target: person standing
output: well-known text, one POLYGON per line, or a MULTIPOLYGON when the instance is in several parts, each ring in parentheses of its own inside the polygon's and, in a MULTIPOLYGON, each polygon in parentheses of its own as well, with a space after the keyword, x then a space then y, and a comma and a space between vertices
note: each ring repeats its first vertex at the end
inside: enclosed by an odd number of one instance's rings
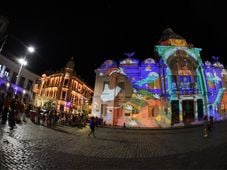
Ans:
POLYGON ((0 114, 3 114, 3 110, 4 100, 4 93, 2 92, 0 92, 0 114))
POLYGON ((213 125, 214 121, 213 120, 213 116, 210 116, 209 119, 209 123, 208 121, 209 125, 208 124, 209 128, 210 133, 213 129, 215 127, 213 125))
POLYGON ((16 114, 18 110, 17 109, 17 105, 18 97, 16 94, 15 98, 13 98, 10 102, 10 107, 8 119, 9 124, 10 128, 11 131, 16 125, 16 123, 15 125, 16 121, 15 117, 16 119, 16 114))
POLYGON ((204 137, 208 137, 208 116, 206 114, 204 117, 204 137))
POLYGON ((7 95, 4 101, 3 108, 2 123, 3 124, 5 124, 6 123, 9 110, 10 104, 10 97, 7 95))
POLYGON ((90 130, 91 130, 89 134, 88 135, 89 137, 92 133, 94 138, 95 136, 96 138, 95 134, 95 122, 94 117, 91 117, 90 123, 89 127, 90 125, 90 130))

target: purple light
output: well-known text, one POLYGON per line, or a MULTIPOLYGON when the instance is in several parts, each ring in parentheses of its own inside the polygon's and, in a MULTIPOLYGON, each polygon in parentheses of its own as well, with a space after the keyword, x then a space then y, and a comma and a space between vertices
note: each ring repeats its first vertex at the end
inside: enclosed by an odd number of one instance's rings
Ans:
POLYGON ((65 106, 66 104, 66 107, 70 107, 71 103, 70 102, 66 102, 65 106))
POLYGON ((13 89, 15 90, 14 93, 16 96, 18 89, 17 87, 16 87, 13 89))

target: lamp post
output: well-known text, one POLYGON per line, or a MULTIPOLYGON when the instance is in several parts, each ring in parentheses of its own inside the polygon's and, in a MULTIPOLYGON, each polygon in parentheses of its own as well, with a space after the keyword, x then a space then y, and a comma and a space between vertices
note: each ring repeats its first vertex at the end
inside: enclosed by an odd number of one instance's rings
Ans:
POLYGON ((20 68, 18 72, 18 74, 16 80, 16 85, 18 85, 19 80, 20 76, 23 66, 27 65, 27 61, 26 58, 28 53, 34 53, 35 51, 34 47, 30 46, 27 48, 27 50, 26 55, 22 58, 18 59, 18 61, 20 64, 20 68))

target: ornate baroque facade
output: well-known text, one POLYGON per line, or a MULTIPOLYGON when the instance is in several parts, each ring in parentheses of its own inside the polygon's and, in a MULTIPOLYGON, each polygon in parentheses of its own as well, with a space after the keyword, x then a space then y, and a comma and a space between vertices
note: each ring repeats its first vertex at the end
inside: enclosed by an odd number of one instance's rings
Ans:
POLYGON ((74 70, 74 61, 72 57, 71 59, 66 65, 64 69, 64 71, 57 73, 49 75, 43 74, 40 80, 40 83, 35 85, 34 89, 33 90, 35 94, 35 98, 34 105, 39 106, 43 106, 46 102, 50 100, 54 102, 56 105, 57 111, 71 112, 76 113, 80 112, 85 109, 84 106, 85 106, 89 107, 93 93, 93 90, 89 87, 86 84, 73 74, 74 70))
POLYGON ((130 127, 161 127, 182 126, 190 124, 200 123, 204 115, 213 116, 215 120, 223 119, 227 110, 226 83, 226 71, 223 66, 217 59, 212 63, 208 61, 203 63, 200 54, 201 48, 195 48, 183 38, 175 33, 170 29, 166 29, 163 33, 158 45, 155 46, 155 54, 156 59, 148 58, 141 62, 133 57, 133 54, 127 54, 129 57, 123 60, 118 63, 112 60, 105 61, 96 71, 96 78, 92 108, 92 115, 102 117, 107 124, 115 126, 121 126, 125 125, 130 127))

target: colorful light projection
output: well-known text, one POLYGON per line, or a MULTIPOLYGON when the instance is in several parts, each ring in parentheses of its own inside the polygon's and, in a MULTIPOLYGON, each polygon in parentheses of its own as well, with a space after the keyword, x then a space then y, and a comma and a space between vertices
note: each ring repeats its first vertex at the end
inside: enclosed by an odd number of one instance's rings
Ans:
MULTIPOLYGON (((139 64, 139 60, 128 58, 127 59, 120 61, 119 67, 116 67, 116 65, 112 65, 106 70, 104 66, 99 69, 99 75, 106 77, 109 83, 105 83, 102 92, 100 96, 100 100, 105 103, 114 102, 114 106, 110 107, 112 111, 107 111, 106 116, 103 116, 104 121, 108 122, 112 120, 115 124, 122 126, 124 122, 128 126, 134 126, 147 127, 152 126, 156 127, 167 124, 170 124, 170 117, 168 118, 160 113, 161 106, 160 91, 161 91, 160 84, 160 75, 159 77, 160 68, 159 63, 156 63, 153 59, 149 58, 145 60, 139 64), (117 80, 122 79, 118 77, 124 77, 130 82, 123 89, 117 80), (122 98, 120 94, 124 94, 124 96, 128 96, 122 98), (127 89, 132 89, 131 91, 127 89)), ((115 63, 113 62, 107 61, 104 63, 115 63)))
POLYGON ((213 65, 208 61, 206 61, 204 67, 206 80, 207 90, 208 106, 208 110, 209 114, 221 119, 220 115, 217 108, 220 104, 222 97, 223 92, 224 94, 224 89, 222 83, 222 78, 221 80, 222 74, 221 76, 223 66, 217 63, 213 64, 213 65))
POLYGON ((200 55, 201 48, 188 48, 182 45, 183 46, 155 46, 155 48, 161 58, 160 58, 158 62, 151 58, 146 59, 140 63, 139 60, 131 58, 131 56, 119 62, 119 66, 115 61, 109 60, 105 61, 103 65, 96 70, 97 75, 101 77, 103 86, 100 90, 101 92, 99 97, 94 97, 94 107, 93 109, 96 116, 102 117, 104 121, 112 125, 122 126, 125 124, 126 126, 145 127, 169 127, 177 123, 184 123, 201 120, 204 114, 213 115, 217 118, 219 117, 218 110, 217 108, 220 104, 224 90, 221 79, 221 64, 216 63, 212 65, 207 63, 203 64, 200 55), (190 60, 191 68, 182 67, 173 73, 175 66, 171 67, 168 65, 167 61, 170 57, 181 56, 182 53, 186 62, 190 60), (97 114, 96 109, 99 108, 101 113, 97 114), (182 52, 179 56, 178 52, 182 52))
MULTIPOLYGON (((165 46, 155 46, 156 50, 162 58, 164 64, 168 64, 166 62, 168 58, 174 55, 177 50, 183 50, 186 54, 194 59, 197 63, 200 66, 196 68, 196 77, 194 77, 194 81, 191 76, 178 76, 178 80, 180 83, 180 90, 178 94, 181 95, 198 94, 195 96, 199 99, 203 99, 204 106, 203 110, 208 112, 207 115, 214 115, 218 119, 220 118, 220 114, 218 113, 218 109, 216 109, 220 103, 224 90, 222 86, 221 74, 223 65, 218 62, 212 65, 210 62, 205 62, 205 65, 203 64, 200 55, 201 48, 187 48, 183 47, 165 46)), ((171 70, 167 66, 167 73, 168 77, 166 86, 168 90, 166 91, 170 96, 172 101, 176 99, 175 95, 177 91, 177 85, 175 80, 172 76, 171 70)), ((180 112, 182 112, 181 107, 180 108, 180 112)))

